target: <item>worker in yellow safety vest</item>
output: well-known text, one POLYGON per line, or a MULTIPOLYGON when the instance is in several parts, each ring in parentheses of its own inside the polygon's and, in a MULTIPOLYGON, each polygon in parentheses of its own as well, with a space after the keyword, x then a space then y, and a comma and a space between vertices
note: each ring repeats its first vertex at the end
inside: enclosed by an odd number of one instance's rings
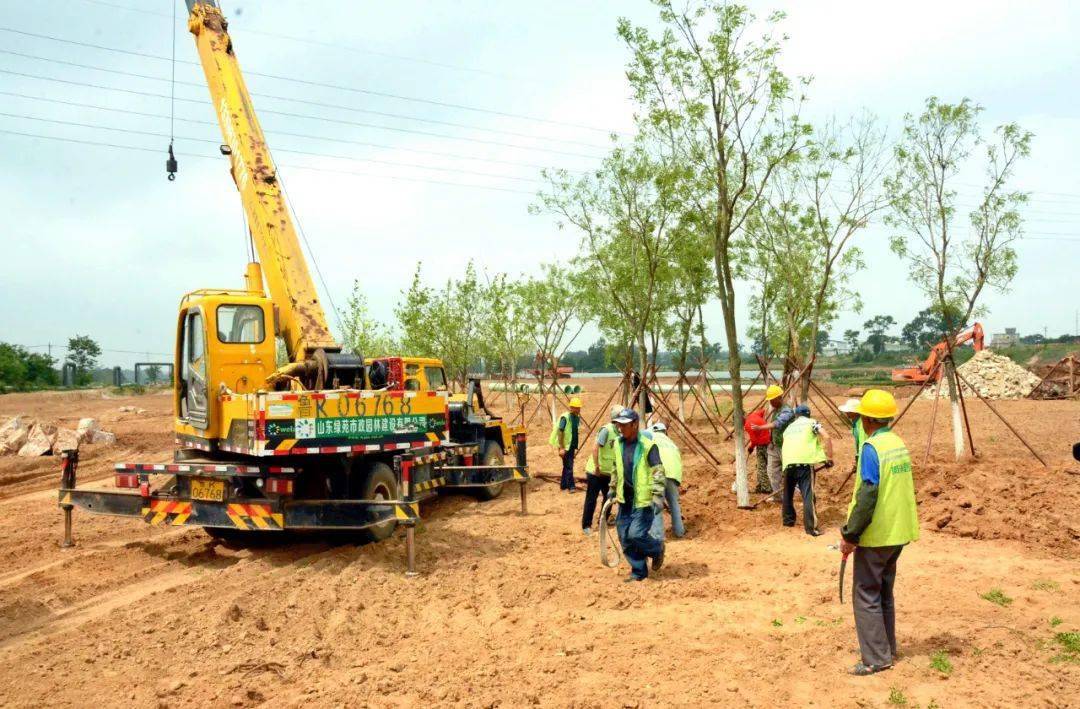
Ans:
POLYGON ((586 490, 582 518, 582 531, 585 536, 591 535, 593 518, 597 507, 597 501, 606 499, 609 491, 611 477, 615 464, 615 447, 619 433, 614 420, 621 410, 622 406, 614 406, 611 410, 611 422, 600 427, 597 433, 595 449, 587 459, 585 468, 586 474, 586 490))
POLYGON ((562 464, 560 483, 560 490, 565 490, 571 492, 577 492, 573 471, 574 460, 579 444, 578 434, 580 423, 580 415, 582 403, 579 397, 573 397, 569 403, 569 411, 560 415, 554 425, 549 440, 550 445, 556 448, 562 464))
POLYGON ((802 497, 804 530, 811 536, 818 536, 822 534, 817 525, 815 490, 815 467, 821 464, 831 468, 833 455, 832 440, 819 422, 810 417, 810 408, 805 405, 799 405, 794 410, 795 418, 784 427, 782 435, 783 492, 782 499, 782 522, 785 527, 793 527, 795 523, 794 492, 797 487, 802 497))
POLYGON ((855 485, 846 522, 842 530, 841 552, 846 556, 854 551, 853 589, 851 594, 861 657, 850 673, 861 676, 891 668, 896 658, 895 610, 894 589, 897 561, 905 545, 920 538, 911 457, 903 440, 888 427, 898 411, 894 397, 886 391, 871 388, 861 398, 857 411, 862 420, 866 438, 858 457, 855 485))
POLYGON ((615 468, 611 483, 612 494, 620 505, 616 525, 624 556, 631 567, 631 573, 625 581, 641 581, 649 576, 648 558, 653 560, 652 571, 659 571, 664 561, 664 542, 652 534, 654 515, 662 513, 665 476, 659 450, 649 431, 640 430, 638 413, 626 407, 614 420, 620 433, 615 449, 615 468))
POLYGON ((683 464, 680 450, 673 440, 666 433, 667 429, 665 424, 661 422, 655 422, 651 427, 653 438, 658 447, 665 474, 665 491, 664 495, 671 520, 672 532, 676 538, 682 538, 686 534, 681 512, 680 499, 680 489, 683 478, 683 464))

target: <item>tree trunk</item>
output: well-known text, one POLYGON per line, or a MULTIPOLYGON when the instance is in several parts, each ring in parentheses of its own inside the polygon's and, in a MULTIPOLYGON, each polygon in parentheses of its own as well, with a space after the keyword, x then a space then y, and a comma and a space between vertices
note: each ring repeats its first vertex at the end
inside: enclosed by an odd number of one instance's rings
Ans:
POLYGON ((679 399, 678 412, 679 420, 685 422, 684 388, 684 382, 685 372, 680 369, 678 384, 678 395, 679 399))
POLYGON ((729 369, 731 392, 733 403, 733 427, 735 450, 735 475, 737 507, 749 507, 750 501, 748 483, 747 457, 745 448, 743 396, 741 386, 741 360, 739 352, 735 312, 734 294, 729 271, 717 256, 718 276, 721 276, 721 302, 729 354, 729 369))
POLYGON ((945 374, 948 386, 950 400, 952 427, 956 461, 962 460, 965 448, 963 422, 958 393, 958 385, 953 362, 950 358, 945 364, 945 374))
POLYGON ((647 416, 648 386, 649 359, 645 344, 644 333, 638 336, 638 340, 641 384, 638 399, 639 414, 641 422, 640 427, 645 428, 647 416))

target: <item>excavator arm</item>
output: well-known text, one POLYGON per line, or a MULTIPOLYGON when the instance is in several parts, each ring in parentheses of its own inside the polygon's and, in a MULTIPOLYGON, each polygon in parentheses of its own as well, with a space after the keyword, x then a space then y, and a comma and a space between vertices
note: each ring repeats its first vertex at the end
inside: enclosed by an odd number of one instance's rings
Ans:
MULTIPOLYGON (((893 381, 921 383, 933 377, 936 382, 941 376, 941 370, 939 365, 950 349, 947 340, 943 340, 932 347, 929 355, 926 360, 911 367, 894 369, 891 376, 893 381)), ((984 350, 984 331, 982 325, 977 322, 970 327, 957 333, 953 346, 961 346, 971 342, 974 350, 978 352, 984 350)))
MULTIPOLYGON (((232 176, 239 192, 270 297, 274 304, 278 327, 291 362, 304 363, 341 350, 331 333, 296 233, 273 162, 241 72, 218 0, 186 0, 189 16, 188 28, 195 37, 199 56, 224 140, 222 152, 230 157, 232 176)), ((257 269, 249 268, 248 289, 262 291, 262 284, 257 269)))

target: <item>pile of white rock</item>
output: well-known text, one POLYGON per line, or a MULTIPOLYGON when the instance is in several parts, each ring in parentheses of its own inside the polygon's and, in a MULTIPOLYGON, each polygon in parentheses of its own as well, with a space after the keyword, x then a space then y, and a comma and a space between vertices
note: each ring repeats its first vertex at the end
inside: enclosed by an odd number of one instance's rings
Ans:
POLYGON ((0 425, 0 456, 14 454, 24 457, 36 457, 44 455, 57 455, 66 450, 78 449, 81 444, 100 444, 111 445, 116 443, 116 434, 100 430, 97 421, 92 418, 81 418, 76 429, 61 428, 50 422, 38 421, 24 415, 17 415, 0 425))

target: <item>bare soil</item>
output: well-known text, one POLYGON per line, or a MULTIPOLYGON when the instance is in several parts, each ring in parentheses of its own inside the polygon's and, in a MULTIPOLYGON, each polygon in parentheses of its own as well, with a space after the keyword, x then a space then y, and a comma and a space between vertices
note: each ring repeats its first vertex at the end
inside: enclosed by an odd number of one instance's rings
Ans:
MULTIPOLYGON (((846 434, 837 443, 839 462, 817 482, 827 535, 816 539, 780 526, 778 504, 738 512, 731 491, 731 447, 700 418, 692 425, 725 465, 719 473, 688 452, 684 501, 689 537, 669 542, 666 567, 644 584, 622 584, 623 574, 600 566, 595 539, 580 535, 581 497, 539 478, 529 484, 529 516, 521 517, 515 489, 490 504, 450 495, 427 506, 418 535, 420 578, 404 577, 404 548, 399 536, 376 545, 293 537, 237 549, 215 544, 199 529, 149 527, 140 521, 75 513, 76 548, 60 550, 61 515, 56 506, 57 459, 0 458, 0 693, 3 706, 447 706, 886 706, 904 699, 909 707, 1079 707, 1080 661, 1064 654, 1055 634, 1080 631, 1080 475, 1068 452, 1080 435, 1080 402, 1012 401, 995 404, 1050 463, 1044 469, 979 402, 970 406, 978 459, 952 462, 945 407, 940 408, 930 462, 922 465, 933 402, 917 401, 898 429, 915 456, 923 535, 901 557, 897 591, 900 662, 893 670, 864 679, 844 674, 858 656, 850 606, 838 603, 836 538, 851 488, 832 494, 850 468, 853 445, 846 434), (931 656, 944 650, 954 668, 948 676, 931 667, 931 656), (980 596, 998 588, 1013 601, 1002 607, 980 596)), ((0 416, 24 413, 70 425, 90 415, 119 436, 117 446, 84 448, 80 484, 111 485, 111 464, 123 460, 167 461, 172 451, 170 397, 155 394, 115 399, 92 393, 1 396, 0 416), (118 412, 123 404, 146 409, 144 414, 118 412)), ((545 444, 549 426, 539 414, 529 427, 532 472, 555 474, 558 461, 545 444)), ((614 382, 586 380, 586 416, 598 410, 614 382)))

